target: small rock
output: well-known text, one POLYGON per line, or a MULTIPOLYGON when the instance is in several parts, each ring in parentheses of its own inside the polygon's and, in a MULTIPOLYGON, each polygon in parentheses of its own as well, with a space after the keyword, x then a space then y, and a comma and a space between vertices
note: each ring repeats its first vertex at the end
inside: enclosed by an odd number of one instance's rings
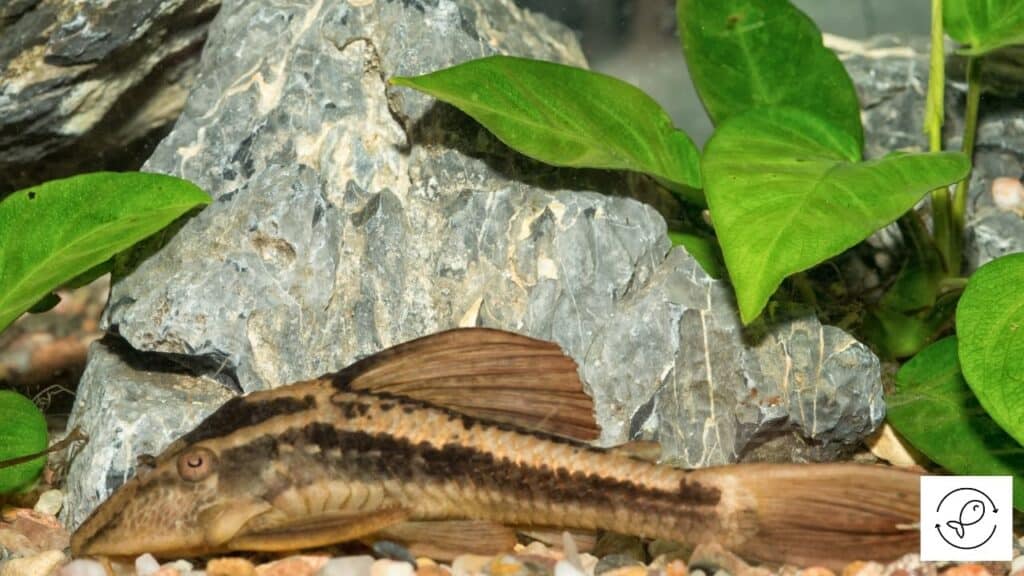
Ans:
POLYGON ((1024 555, 1022 555, 1014 558, 1011 564, 1010 572, 1011 576, 1024 576, 1024 555))
POLYGON ((991 576, 990 572, 983 566, 975 564, 965 564, 961 565, 953 566, 941 572, 942 576, 991 576))
POLYGON ((688 563, 691 568, 699 567, 718 576, 718 571, 723 570, 734 575, 744 574, 749 570, 750 566, 740 558, 720 545, 713 543, 711 544, 701 544, 696 547, 688 563))
POLYGON ((386 540, 375 541, 372 547, 373 551, 381 558, 399 561, 408 562, 413 568, 417 566, 416 560, 412 553, 405 547, 392 541, 386 540))
POLYGON ((587 576, 582 571, 567 560, 560 560, 555 565, 554 572, 554 576, 587 576))
POLYGON ((66 561, 64 554, 58 550, 50 550, 36 555, 20 558, 11 559, 4 563, 0 569, 0 576, 47 576, 52 573, 62 564, 66 561))
POLYGON ((416 560, 416 576, 446 576, 450 573, 440 566, 430 558, 423 557, 416 560))
POLYGON ((991 192, 994 204, 1002 211, 1015 211, 1019 212, 1024 210, 1024 182, 1017 178, 1005 177, 999 177, 993 179, 991 186, 991 192))
MULTIPOLYGON (((374 558, 368 555, 362 555, 358 556, 354 556, 335 558, 330 560, 317 572, 317 576, 370 576, 374 562, 374 558)), ((215 576, 211 574, 207 576, 215 576)))
POLYGON ((171 565, 161 567, 155 572, 154 572, 149 576, 181 576, 182 574, 178 569, 171 565))
MULTIPOLYGON (((256 569, 252 562, 243 558, 238 558, 228 557, 226 558, 219 558, 210 560, 207 564, 205 569, 208 576, 254 576, 256 569)), ((323 570, 319 574, 323 574, 323 570)))
POLYGON ((0 526, 0 542, 13 556, 27 556, 50 550, 62 550, 69 545, 69 536, 63 525, 53 516, 25 508, 8 508, 3 511, 3 522, 0 526))
POLYGON ((600 559, 594 571, 595 575, 614 574, 620 569, 643 565, 634 557, 627 554, 611 554, 600 559))
POLYGON ((517 576, 527 571, 523 563, 519 558, 509 555, 500 555, 493 558, 486 568, 487 573, 493 576, 517 576))
POLYGON ((60 576, 107 576, 107 573, 102 564, 93 560, 78 559, 73 561, 62 567, 60 572, 60 576))
POLYGON ((41 493, 33 509, 39 513, 52 516, 56 516, 61 510, 63 503, 63 494, 60 490, 52 489, 41 493))
POLYGON ((882 564, 875 562, 856 561, 848 565, 843 569, 842 576, 882 576, 885 567, 882 564))
POLYGON ((158 572, 161 568, 160 564, 152 555, 147 553, 140 556, 136 559, 134 564, 137 576, 149 576, 158 572))
POLYGON ((183 559, 180 559, 173 562, 162 565, 160 569, 172 569, 177 571, 183 574, 189 574, 193 569, 193 564, 183 559))
POLYGON ((800 571, 800 576, 836 576, 834 572, 826 567, 818 566, 813 566, 807 568, 800 571))
POLYGON ((677 559, 671 561, 665 566, 664 571, 666 576, 688 576, 688 566, 681 560, 677 559))
POLYGON ((633 565, 620 567, 604 573, 603 576, 646 576, 648 573, 648 569, 642 565, 635 564, 633 565))
POLYGON ((256 567, 255 574, 258 576, 312 576, 327 563, 328 558, 324 556, 294 556, 256 567))
POLYGON ((371 576, 414 576, 414 570, 413 565, 406 561, 399 561, 387 559, 380 559, 373 563, 370 572, 371 576))
POLYGON ((454 576, 471 576, 482 571, 485 566, 491 561, 491 557, 471 554, 467 554, 456 557, 453 561, 451 567, 454 576))

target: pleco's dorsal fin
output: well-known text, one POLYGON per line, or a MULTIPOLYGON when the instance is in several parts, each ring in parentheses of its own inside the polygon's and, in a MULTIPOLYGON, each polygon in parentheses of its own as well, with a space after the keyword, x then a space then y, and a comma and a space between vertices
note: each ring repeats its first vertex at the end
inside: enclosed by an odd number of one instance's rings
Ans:
POLYGON ((338 374, 337 378, 352 389, 403 396, 437 405, 475 417, 515 425, 575 439, 592 440, 599 436, 600 430, 594 418, 592 401, 585 393, 577 372, 577 365, 558 345, 508 332, 483 328, 465 328, 446 331, 403 343, 361 360, 338 374))

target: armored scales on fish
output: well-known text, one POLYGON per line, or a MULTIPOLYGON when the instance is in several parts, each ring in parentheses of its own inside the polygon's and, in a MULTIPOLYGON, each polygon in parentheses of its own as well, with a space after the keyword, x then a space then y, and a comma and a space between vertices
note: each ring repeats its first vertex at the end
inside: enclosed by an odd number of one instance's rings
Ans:
POLYGON ((236 551, 291 551, 355 540, 396 539, 442 555, 452 551, 501 551, 514 545, 517 530, 553 528, 576 531, 611 531, 690 544, 714 541, 752 560, 836 566, 867 556, 882 561, 917 549, 918 474, 887 467, 849 464, 748 464, 688 471, 651 463, 587 444, 600 434, 574 363, 557 345, 498 330, 471 328, 444 332, 402 344, 364 359, 338 373, 232 399, 137 472, 81 525, 72 538, 73 555, 131 556, 148 552, 163 557, 199 556, 236 551))

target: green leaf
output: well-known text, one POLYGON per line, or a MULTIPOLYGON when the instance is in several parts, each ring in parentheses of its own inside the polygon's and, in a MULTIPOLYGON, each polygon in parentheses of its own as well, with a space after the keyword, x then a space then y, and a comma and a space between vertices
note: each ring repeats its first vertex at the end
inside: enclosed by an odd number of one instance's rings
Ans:
POLYGON ((60 296, 55 293, 49 293, 31 307, 29 308, 28 312, 33 313, 42 313, 53 309, 61 300, 60 296))
POLYGON ((657 102, 636 87, 615 78, 578 68, 542 61, 504 56, 490 56, 421 76, 391 78, 392 84, 414 88, 455 106, 478 121, 507 145, 528 156, 552 165, 637 171, 653 176, 694 202, 703 203, 700 193, 699 153, 687 135, 674 127, 670 118, 657 102))
POLYGON ((813 266, 848 249, 910 209, 926 192, 964 177, 970 164, 961 153, 900 154, 869 162, 858 162, 858 146, 850 136, 816 116, 795 109, 763 108, 732 118, 718 129, 705 148, 703 167, 707 200, 744 323, 752 322, 785 277, 813 266))
POLYGON ((1005 46, 1024 43, 1024 3, 1019 0, 943 0, 943 21, 947 34, 958 42, 967 46, 957 51, 963 54, 978 56, 988 53, 1005 46))
POLYGON ((673 245, 682 245, 690 255, 694 257, 706 273, 712 278, 719 279, 724 276, 724 270, 721 264, 721 252, 714 239, 690 233, 669 230, 668 234, 673 245))
POLYGON ((956 327, 959 338, 959 356, 965 378, 983 406, 997 423, 1020 443, 1024 444, 1024 289, 1024 252, 1001 257, 979 268, 970 278, 957 309, 956 327))
POLYGON ((1014 507, 1024 511, 1024 448, 1002 430, 986 413, 963 378, 957 358, 957 337, 948 337, 931 345, 902 367, 897 376, 895 392, 886 396, 887 419, 900 434, 925 455, 951 472, 963 475, 1014 475, 1014 507))
POLYGON ((110 259, 114 255, 158 231, 193 208, 210 202, 210 197, 190 182, 164 175, 143 173, 93 173, 51 182, 13 193, 0 203, 0 331, 55 289, 110 259))
POLYGON ((858 97, 851 79, 834 53, 823 46, 821 34, 813 21, 786 0, 677 0, 678 28, 690 75, 705 107, 716 126, 753 108, 781 106, 795 108, 818 115, 836 126, 854 141, 858 156, 863 146, 863 134, 858 97))
MULTIPOLYGON (((48 444, 47 426, 45 417, 30 399, 11 391, 0 391, 0 461, 6 460, 37 453, 46 449, 48 444)), ((0 467, 0 494, 7 494, 21 491, 30 487, 40 475, 47 460, 44 455, 28 462, 9 467, 0 467)))

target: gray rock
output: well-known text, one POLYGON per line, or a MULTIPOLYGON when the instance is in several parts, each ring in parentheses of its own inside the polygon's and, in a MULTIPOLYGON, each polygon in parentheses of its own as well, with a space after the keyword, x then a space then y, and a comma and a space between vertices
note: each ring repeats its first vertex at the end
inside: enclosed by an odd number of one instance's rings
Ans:
POLYGON ((152 150, 154 137, 163 136, 184 105, 206 35, 207 25, 219 6, 219 0, 137 0, 111 3, 105 0, 5 0, 0 12, 0 193, 75 172, 131 165, 132 157, 143 151, 142 160, 152 150))
POLYGON ((195 426, 219 405, 229 399, 233 394, 215 378, 197 376, 165 356, 136 353, 120 343, 106 339, 91 344, 88 365, 78 388, 75 408, 69 423, 69 430, 78 425, 90 440, 74 456, 65 487, 67 496, 62 514, 75 525, 83 521, 88 513, 131 476, 140 454, 158 455, 182 429, 195 426), (99 462, 107 464, 87 466, 82 464, 99 462))
MULTIPOLYGON (((1024 251, 1024 219, 1013 213, 1000 211, 993 202, 989 191, 992 180, 1000 176, 1018 177, 1024 174, 1024 128, 1020 124, 1021 107, 1017 91, 1009 88, 1016 78, 1024 77, 1024 59, 1020 50, 1002 52, 991 64, 987 80, 992 86, 982 101, 969 195, 964 256, 968 273, 994 258, 1007 253, 1024 251)), ((857 86, 862 105, 866 136, 866 157, 875 158, 895 150, 921 151, 927 149, 927 136, 922 132, 923 112, 928 75, 928 45, 926 39, 910 39, 885 36, 859 43, 843 40, 832 43, 857 86)), ((950 61, 947 74, 945 136, 945 149, 958 150, 962 143, 966 89, 962 62, 955 58, 950 61)), ((897 251, 900 243, 898 230, 891 228, 871 240, 874 249, 897 251)))
MULTIPOLYGON (((664 221, 655 209, 626 196, 639 196, 657 206, 672 206, 673 198, 639 178, 549 168, 512 153, 466 117, 415 92, 388 87, 384 79, 397 74, 417 74, 499 51, 583 65, 583 59, 570 31, 505 0, 463 0, 279 3, 228 1, 214 22, 196 85, 173 132, 156 149, 146 168, 190 178, 216 199, 154 256, 137 259, 115 283, 103 323, 133 350, 172 357, 207 379, 218 378, 243 391, 259 390, 340 369, 360 357, 413 338, 462 324, 499 327, 558 342, 580 365, 603 429, 602 445, 644 437, 662 442, 664 460, 691 467, 736 462, 748 447, 793 427, 817 446, 854 444, 882 418, 878 362, 862 345, 808 316, 772 323, 758 341, 745 343, 729 285, 709 278, 682 248, 670 249, 664 221)), ((126 477, 133 461, 96 452, 82 454, 72 465, 67 522, 75 526, 108 488, 105 479, 126 477)), ((128 424, 132 418, 104 412, 90 425, 119 434, 119 443, 154 451, 159 441, 128 424)), ((194 424, 179 401, 163 402, 160 417, 179 428, 159 430, 165 443, 194 424)), ((110 349, 95 350, 83 387, 109 386, 110 349)), ((80 421, 95 411, 96 395, 82 395, 74 412, 80 421)))

